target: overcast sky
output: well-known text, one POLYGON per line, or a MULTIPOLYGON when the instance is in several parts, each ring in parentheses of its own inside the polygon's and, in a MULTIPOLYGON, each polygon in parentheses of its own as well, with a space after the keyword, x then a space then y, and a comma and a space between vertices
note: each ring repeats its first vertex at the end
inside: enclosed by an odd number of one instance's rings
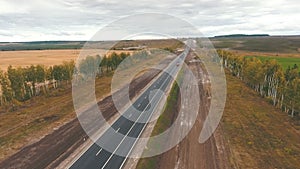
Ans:
POLYGON ((255 34, 264 33, 274 35, 300 35, 300 4, 299 0, 197 0, 128 0, 63 0, 0 0, 0 41, 29 41, 52 40, 88 40, 101 28, 120 18, 134 14, 138 14, 152 12, 172 15, 184 20, 192 24, 196 27, 206 36, 210 36, 241 33, 246 34, 255 34))

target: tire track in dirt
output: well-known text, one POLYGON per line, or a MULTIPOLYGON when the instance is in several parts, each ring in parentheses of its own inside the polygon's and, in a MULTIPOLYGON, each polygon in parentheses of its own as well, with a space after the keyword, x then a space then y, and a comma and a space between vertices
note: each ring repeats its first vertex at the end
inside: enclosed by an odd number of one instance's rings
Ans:
MULTIPOLYGON (((221 129, 219 126, 214 133, 205 143, 201 144, 198 141, 199 135, 203 126, 203 124, 208 114, 210 105, 210 86, 208 75, 204 68, 204 66, 199 60, 195 62, 189 62, 194 56, 190 53, 186 61, 190 69, 193 73, 199 80, 198 86, 199 90, 200 98, 200 103, 198 115, 194 125, 191 129, 187 136, 175 147, 164 154, 160 155, 159 169, 210 169, 229 168, 227 156, 227 151, 225 148, 224 141, 222 135, 221 129)), ((178 136, 178 132, 184 131, 186 126, 183 125, 176 128, 170 136, 170 140, 175 140, 178 136)), ((183 114, 184 118, 190 120, 191 116, 188 111, 183 114)), ((186 79, 183 81, 188 81, 190 78, 185 76, 186 79)), ((177 106, 178 106, 178 112, 180 109, 180 101, 177 106)), ((192 104, 193 100, 191 100, 187 103, 192 104)), ((192 88, 189 90, 193 90, 192 88)))

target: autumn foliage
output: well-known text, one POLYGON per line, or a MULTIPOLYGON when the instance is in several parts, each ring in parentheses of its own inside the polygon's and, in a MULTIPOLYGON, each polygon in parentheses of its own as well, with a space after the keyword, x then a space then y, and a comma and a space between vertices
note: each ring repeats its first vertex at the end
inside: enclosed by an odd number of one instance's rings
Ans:
POLYGON ((263 97, 269 98, 273 105, 281 109, 285 112, 293 117, 298 115, 300 111, 300 74, 298 66, 296 64, 289 67, 284 71, 282 67, 276 60, 268 60, 262 61, 254 57, 237 56, 230 52, 222 50, 218 50, 222 65, 227 69, 235 76, 239 78, 256 91, 263 97))

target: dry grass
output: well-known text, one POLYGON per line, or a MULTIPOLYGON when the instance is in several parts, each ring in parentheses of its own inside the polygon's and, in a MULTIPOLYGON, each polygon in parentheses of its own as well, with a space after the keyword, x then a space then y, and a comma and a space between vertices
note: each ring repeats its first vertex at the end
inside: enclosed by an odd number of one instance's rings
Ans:
MULTIPOLYGON (((37 141, 44 136, 48 134, 57 128, 76 117, 74 110, 71 90, 70 86, 66 89, 59 89, 51 91, 50 96, 38 96, 26 102, 21 104, 17 110, 12 112, 8 111, 8 108, 4 107, 0 107, 0 120, 0 160, 11 155, 19 150, 23 147, 37 141)), ((96 95, 98 99, 102 98, 109 94, 110 90, 111 80, 112 76, 111 75, 98 78, 95 85, 96 89, 96 95)))
POLYGON ((227 81, 228 93, 225 111, 223 116, 222 123, 224 128, 225 136, 232 153, 230 157, 232 165, 238 166, 240 168, 288 168, 292 169, 299 168, 300 152, 300 135, 299 126, 286 114, 275 108, 270 104, 268 103, 266 99, 259 97, 257 93, 243 84, 239 79, 227 74, 227 81))

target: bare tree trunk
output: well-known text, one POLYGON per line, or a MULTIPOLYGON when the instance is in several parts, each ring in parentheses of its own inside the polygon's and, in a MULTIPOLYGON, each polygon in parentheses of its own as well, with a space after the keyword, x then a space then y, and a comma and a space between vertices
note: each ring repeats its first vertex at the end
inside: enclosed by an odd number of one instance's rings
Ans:
POLYGON ((281 99, 280 108, 282 108, 284 99, 284 95, 282 93, 281 99))
POLYGON ((4 105, 3 104, 3 98, 1 94, 0 96, 0 106, 4 105))

